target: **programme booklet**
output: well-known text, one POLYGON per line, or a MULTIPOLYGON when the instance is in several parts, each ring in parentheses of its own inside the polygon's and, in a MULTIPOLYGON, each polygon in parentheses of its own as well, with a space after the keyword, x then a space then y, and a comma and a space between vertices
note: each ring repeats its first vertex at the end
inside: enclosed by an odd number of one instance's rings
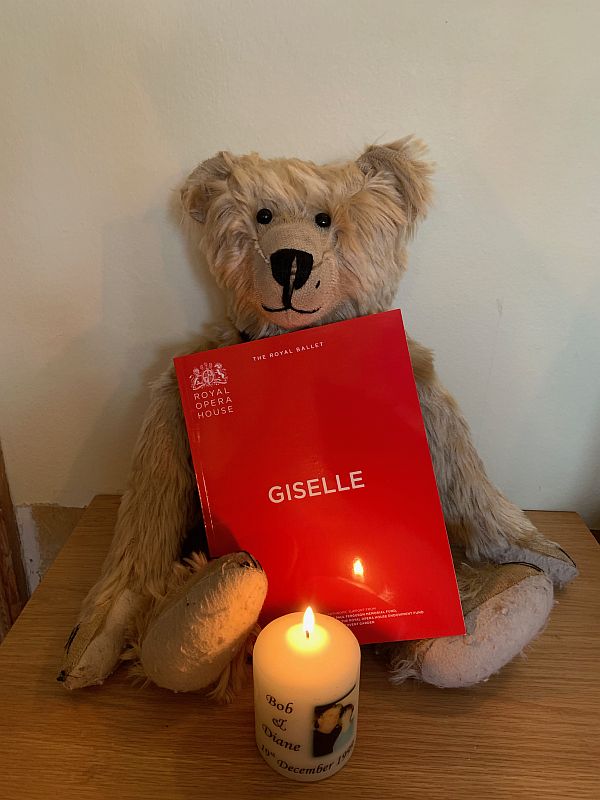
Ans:
POLYGON ((176 358, 175 364, 211 557, 247 549, 264 567, 270 584, 260 622, 310 606, 315 610, 337 617, 351 628, 362 644, 464 634, 464 623, 449 546, 429 452, 400 311, 395 310, 176 358))

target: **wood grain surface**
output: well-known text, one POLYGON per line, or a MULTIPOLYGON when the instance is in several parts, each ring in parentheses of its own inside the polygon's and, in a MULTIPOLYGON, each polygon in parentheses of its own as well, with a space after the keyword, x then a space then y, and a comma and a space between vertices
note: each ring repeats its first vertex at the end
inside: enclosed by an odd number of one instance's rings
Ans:
POLYGON ((116 798, 175 800, 182 798, 353 798, 486 799, 530 798, 600 798, 599 768, 600 548, 576 514, 532 512, 531 519, 550 537, 566 548, 576 560, 582 575, 558 595, 550 624, 524 657, 518 659, 486 683, 472 690, 441 690, 411 682, 399 688, 389 685, 384 668, 372 651, 364 651, 357 746, 347 766, 327 781, 305 785, 280 777, 265 764, 255 748, 250 680, 236 704, 215 707, 198 695, 176 695, 155 687, 135 688, 121 671, 101 686, 69 694, 55 679, 64 642, 75 620, 81 599, 97 576, 112 533, 119 497, 99 496, 92 502, 83 519, 0 648, 0 797, 9 800, 116 798))

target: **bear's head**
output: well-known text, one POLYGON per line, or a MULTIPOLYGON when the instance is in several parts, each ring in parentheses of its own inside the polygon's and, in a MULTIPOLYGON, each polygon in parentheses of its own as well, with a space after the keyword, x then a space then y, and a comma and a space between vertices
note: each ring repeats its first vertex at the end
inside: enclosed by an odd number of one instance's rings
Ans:
POLYGON ((237 157, 225 151, 200 164, 189 176, 181 192, 184 209, 198 225, 200 241, 212 273, 227 295, 229 316, 237 328, 256 338, 386 310, 390 307, 406 263, 406 244, 426 212, 431 198, 431 167, 424 159, 425 149, 421 142, 409 137, 387 145, 369 147, 356 161, 322 166, 295 159, 263 159, 256 154, 237 157))

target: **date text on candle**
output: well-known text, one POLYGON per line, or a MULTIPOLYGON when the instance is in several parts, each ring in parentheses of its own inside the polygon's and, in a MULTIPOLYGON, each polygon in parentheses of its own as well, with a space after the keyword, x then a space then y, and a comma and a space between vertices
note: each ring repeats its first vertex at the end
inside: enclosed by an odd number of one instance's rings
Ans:
MULTIPOLYGON (((280 769, 284 769, 292 773, 299 774, 306 774, 319 775, 331 770, 334 766, 339 767, 351 754, 354 746, 354 742, 338 757, 337 761, 331 761, 327 763, 321 763, 314 767, 300 767, 288 764, 284 759, 277 759, 277 764, 280 769)), ((265 755, 275 758, 275 754, 270 751, 262 745, 262 749, 265 755)))

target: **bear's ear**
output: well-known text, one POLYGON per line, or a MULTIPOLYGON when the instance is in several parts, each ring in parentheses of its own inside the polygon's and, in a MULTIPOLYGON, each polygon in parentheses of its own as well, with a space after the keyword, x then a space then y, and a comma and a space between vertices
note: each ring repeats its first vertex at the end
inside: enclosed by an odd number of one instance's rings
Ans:
POLYGON ((208 209, 213 199, 227 189, 227 180, 231 173, 235 162, 235 157, 226 151, 222 151, 213 157, 201 163, 188 177, 181 190, 181 201, 184 209, 192 218, 201 223, 205 222, 208 209))
POLYGON ((430 177, 433 172, 433 165, 425 160, 427 149, 423 142, 410 136, 385 145, 372 145, 357 160, 357 164, 365 175, 385 174, 393 180, 405 210, 409 232, 413 229, 416 224, 426 216, 433 194, 430 177))

